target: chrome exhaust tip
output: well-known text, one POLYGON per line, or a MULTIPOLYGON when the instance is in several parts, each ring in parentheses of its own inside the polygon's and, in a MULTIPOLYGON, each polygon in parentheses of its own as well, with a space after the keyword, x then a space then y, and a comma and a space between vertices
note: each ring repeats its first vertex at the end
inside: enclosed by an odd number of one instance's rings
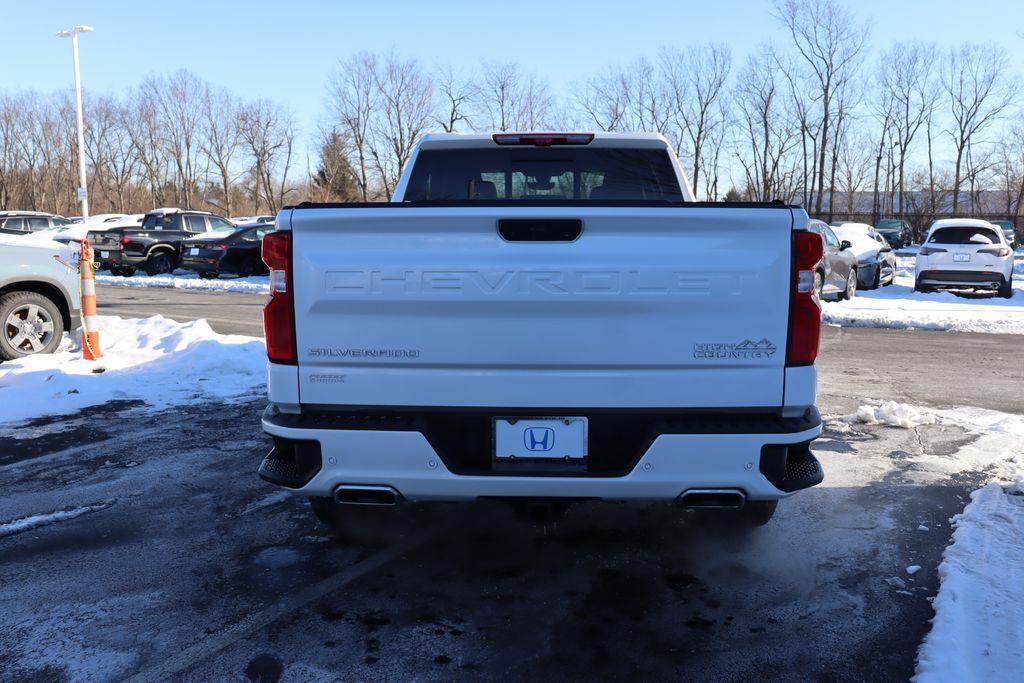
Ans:
POLYGON ((396 506, 401 499, 400 495, 393 487, 387 486, 351 484, 352 485, 340 485, 335 489, 334 496, 335 502, 344 505, 377 506, 396 506))
POLYGON ((746 499, 745 493, 737 489, 689 489, 679 497, 679 501, 683 507, 691 509, 739 509, 744 506, 746 499))

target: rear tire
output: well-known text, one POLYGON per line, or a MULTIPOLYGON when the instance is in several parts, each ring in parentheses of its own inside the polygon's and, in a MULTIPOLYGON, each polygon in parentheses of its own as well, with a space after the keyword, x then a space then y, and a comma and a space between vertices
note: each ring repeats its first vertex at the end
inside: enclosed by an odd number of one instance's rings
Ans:
POLYGON ((876 272, 872 284, 868 289, 877 289, 881 287, 881 265, 879 265, 876 270, 876 272))
POLYGON ((40 353, 53 353, 60 344, 64 331, 64 325, 61 313, 56 303, 50 299, 36 292, 16 291, 0 297, 0 360, 10 360, 40 353))
POLYGON ((840 299, 846 300, 850 300, 855 297, 857 288, 857 271, 852 268, 847 277, 846 287, 840 299))
POLYGON ((697 510, 701 523, 710 529, 723 532, 740 532, 766 525, 774 517, 779 501, 748 500, 743 507, 737 510, 697 510))
POLYGON ((171 273, 175 266, 175 262, 171 254, 165 251, 160 251, 149 256, 144 266, 146 273, 151 276, 171 273))
POLYGON ((328 497, 309 497, 312 510, 317 519, 335 536, 341 539, 359 543, 387 542, 396 531, 397 507, 384 507, 341 505, 328 497))
POLYGON ((1012 298, 1013 294, 1012 279, 1012 275, 1006 282, 1006 283, 999 288, 998 292, 998 296, 1003 298, 1008 299, 1012 298))
POLYGON ((924 285, 920 284, 919 280, 915 280, 914 291, 920 293, 929 293, 933 291, 931 287, 924 285))
POLYGON ((257 263, 255 259, 251 258, 244 258, 239 264, 237 268, 237 275, 240 277, 247 277, 255 275, 257 271, 257 263))
POLYGON ((774 500, 770 501, 748 501, 740 511, 743 522, 747 527, 758 527, 766 525, 773 518, 778 506, 778 501, 774 500))

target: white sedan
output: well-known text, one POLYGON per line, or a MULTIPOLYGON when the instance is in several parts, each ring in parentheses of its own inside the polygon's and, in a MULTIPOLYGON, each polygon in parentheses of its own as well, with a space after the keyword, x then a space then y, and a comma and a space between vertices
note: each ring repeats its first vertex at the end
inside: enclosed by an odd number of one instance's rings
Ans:
POLYGON ((987 221, 975 219, 944 219, 933 222, 916 259, 915 290, 921 292, 952 288, 967 288, 997 291, 1004 299, 1012 297, 1013 253, 1001 230, 987 221))

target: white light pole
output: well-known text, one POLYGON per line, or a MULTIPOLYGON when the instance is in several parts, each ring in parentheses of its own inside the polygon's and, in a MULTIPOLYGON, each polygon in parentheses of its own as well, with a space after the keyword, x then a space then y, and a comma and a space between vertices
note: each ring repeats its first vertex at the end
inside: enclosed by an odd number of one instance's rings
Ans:
POLYGON ((63 38, 71 37, 73 46, 74 71, 77 107, 77 123, 79 170, 80 181, 77 196, 81 203, 83 220, 89 217, 89 211, 87 189, 84 134, 82 93, 80 76, 78 42, 77 34, 94 31, 92 27, 84 25, 78 25, 71 29, 60 31, 56 35, 63 38))

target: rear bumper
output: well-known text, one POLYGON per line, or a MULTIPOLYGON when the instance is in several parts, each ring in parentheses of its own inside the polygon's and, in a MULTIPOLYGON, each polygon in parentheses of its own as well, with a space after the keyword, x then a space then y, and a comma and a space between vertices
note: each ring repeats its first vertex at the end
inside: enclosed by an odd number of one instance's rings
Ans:
POLYGON ((199 273, 210 272, 220 272, 222 269, 221 258, 191 257, 183 257, 179 263, 179 267, 199 273))
POLYGON ((988 288, 994 289, 1005 285, 1007 278, 1004 274, 1000 272, 973 270, 923 270, 916 275, 918 284, 936 287, 965 287, 988 288))
MULTIPOLYGON (((821 467, 810 452, 808 444, 821 434, 821 418, 813 408, 800 418, 736 414, 694 415, 666 424, 660 415, 648 415, 656 433, 637 431, 635 458, 630 453, 629 441, 619 444, 624 452, 621 470, 612 469, 611 460, 591 471, 570 470, 541 472, 490 468, 490 441, 472 437, 469 460, 439 438, 430 425, 394 418, 392 423, 374 422, 375 416, 355 416, 347 421, 338 416, 306 416, 278 414, 273 405, 263 414, 263 430, 275 438, 275 448, 261 467, 261 477, 309 496, 332 496, 339 485, 358 484, 392 487, 406 500, 471 500, 482 497, 551 498, 580 498, 614 500, 672 501, 689 489, 736 489, 752 500, 776 500, 821 482, 821 467)), ((592 418, 591 443, 596 445, 592 418)), ((622 418, 623 413, 609 413, 609 417, 622 418)))

